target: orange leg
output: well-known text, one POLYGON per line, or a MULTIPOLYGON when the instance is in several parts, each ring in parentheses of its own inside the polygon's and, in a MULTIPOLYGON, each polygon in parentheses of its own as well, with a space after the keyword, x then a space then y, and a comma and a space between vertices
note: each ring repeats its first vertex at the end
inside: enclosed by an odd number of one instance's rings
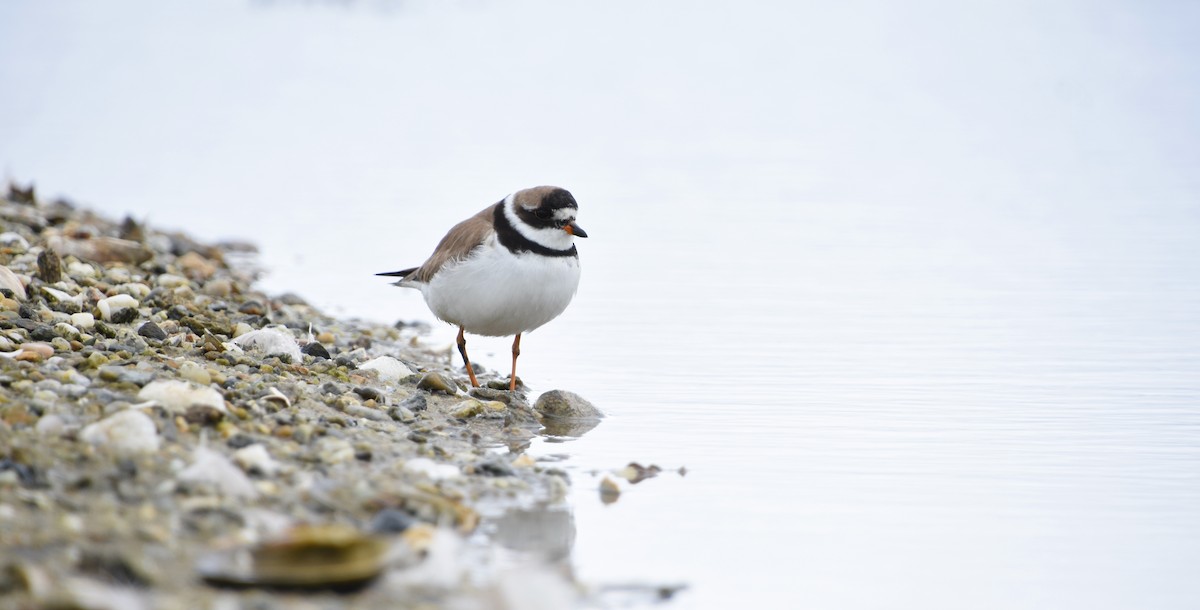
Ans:
POLYGON ((457 341, 458 348, 463 360, 473 387, 479 387, 479 384, 474 373, 473 368, 466 353, 466 341, 464 335, 465 329, 460 326, 460 330, 458 334, 457 341))
POLYGON ((512 348, 512 354, 513 360, 512 367, 512 371, 510 379, 510 391, 515 391, 517 382, 516 367, 517 359, 520 354, 520 349, 519 347, 521 335, 519 332, 515 337, 512 348))

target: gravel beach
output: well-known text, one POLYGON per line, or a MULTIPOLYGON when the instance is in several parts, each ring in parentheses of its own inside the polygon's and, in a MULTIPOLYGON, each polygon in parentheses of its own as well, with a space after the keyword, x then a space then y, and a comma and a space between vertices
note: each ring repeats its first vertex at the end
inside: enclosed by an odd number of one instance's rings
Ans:
POLYGON ((570 483, 565 473, 524 453, 536 434, 579 435, 599 422, 598 410, 569 392, 548 392, 535 404, 493 373, 480 380, 493 386, 470 390, 446 353, 422 347, 420 327, 333 319, 293 296, 257 292, 249 245, 199 243, 184 234, 159 232, 132 220, 109 220, 66 201, 40 201, 32 190, 10 185, 0 205, 0 606, 23 608, 460 608, 553 608, 573 605, 587 594, 572 576, 568 556, 575 529, 564 499, 570 483), (503 559, 512 547, 522 550, 522 561, 503 559))

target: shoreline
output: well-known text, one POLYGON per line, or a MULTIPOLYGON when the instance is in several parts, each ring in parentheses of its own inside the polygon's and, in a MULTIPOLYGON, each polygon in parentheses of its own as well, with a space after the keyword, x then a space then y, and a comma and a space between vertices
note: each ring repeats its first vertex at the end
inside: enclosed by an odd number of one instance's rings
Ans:
MULTIPOLYGON (((10 185, 0 202, 0 499, 0 595, 34 607, 58 604, 82 607, 210 607, 222 600, 284 605, 298 593, 318 596, 322 607, 502 606, 521 598, 512 583, 529 580, 548 607, 576 602, 583 587, 571 576, 569 557, 575 522, 564 500, 571 484, 565 471, 524 453, 537 434, 576 436, 599 424, 599 411, 571 393, 547 392, 532 406, 522 390, 465 387, 445 356, 420 347, 419 328, 334 319, 291 295, 271 296, 254 289, 254 272, 230 263, 237 251, 196 242, 182 233, 160 233, 129 219, 116 222, 63 201, 40 202, 33 191, 10 185), (498 566, 491 558, 509 535, 506 526, 546 542, 521 566, 498 566), (358 588, 352 596, 329 591, 358 588)), ((480 382, 507 386, 492 374, 480 382)))

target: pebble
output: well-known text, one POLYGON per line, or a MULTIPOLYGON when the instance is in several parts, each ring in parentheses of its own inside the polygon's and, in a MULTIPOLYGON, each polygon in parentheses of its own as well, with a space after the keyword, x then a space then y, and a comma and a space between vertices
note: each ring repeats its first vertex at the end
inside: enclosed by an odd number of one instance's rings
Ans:
POLYGON ((92 265, 79 261, 73 261, 67 264, 67 274, 73 278, 80 279, 89 279, 96 278, 98 274, 96 270, 92 265))
POLYGON ((141 410, 124 410, 83 428, 79 435, 80 440, 93 445, 105 447, 120 455, 129 455, 154 452, 159 449, 160 441, 154 421, 141 410))
POLYGON ((148 321, 140 326, 136 332, 141 336, 160 341, 165 340, 168 336, 167 334, 159 325, 152 321, 148 321))
POLYGON ((46 436, 60 436, 66 431, 66 423, 62 416, 55 414, 49 414, 40 418, 35 426, 35 430, 40 434, 46 436))
POLYGON ((113 315, 117 312, 123 309, 133 309, 136 316, 136 309, 139 305, 138 300, 127 294, 120 294, 102 299, 97 303, 97 307, 104 321, 113 321, 113 315))
POLYGON ((144 401, 154 401, 168 411, 175 413, 185 413, 190 406, 197 405, 207 405, 223 413, 227 413, 223 398, 220 392, 210 387, 203 387, 181 380, 158 380, 148 384, 138 392, 138 399, 144 401))
POLYGON ((169 274, 160 274, 157 278, 155 283, 159 286, 164 288, 171 289, 177 288, 183 286, 188 286, 190 282, 188 278, 177 275, 169 274))
POLYGON ((410 514, 404 511, 393 508, 385 508, 374 515, 368 526, 368 531, 378 534, 398 534, 403 532, 418 521, 410 514))
POLYGON ((335 335, 331 332, 325 331, 318 334, 317 333, 316 340, 323 344, 331 345, 335 343, 335 335))
POLYGON ((431 372, 422 376, 417 385, 418 388, 432 392, 443 392, 449 394, 454 394, 458 392, 458 388, 456 384, 437 372, 431 372))
POLYGON ((60 258, 52 249, 45 249, 37 256, 38 275, 44 282, 52 284, 61 281, 62 277, 62 263, 60 258))
POLYGON ((190 361, 184 361, 178 370, 180 377, 186 380, 194 382, 202 386, 206 386, 212 383, 212 377, 210 372, 203 366, 190 361))
POLYGON ((26 293, 24 284, 13 271, 6 266, 0 265, 0 289, 7 290, 12 293, 11 297, 21 301, 26 298, 26 293))
POLYGON ((184 483, 211 486, 222 496, 251 499, 258 496, 257 488, 241 469, 221 453, 203 446, 198 446, 193 453, 193 463, 177 474, 177 480, 184 483))
POLYGON ((380 356, 363 363, 358 366, 358 370, 375 370, 382 381, 397 381, 402 378, 415 373, 409 367, 400 361, 390 356, 380 356))
POLYGON ((85 330, 89 330, 95 327, 95 319, 92 313, 81 312, 79 313, 70 314, 70 323, 76 327, 85 330))
POLYGON ((204 294, 216 297, 225 298, 230 296, 233 292, 233 285, 231 281, 224 278, 209 280, 203 287, 204 294))
POLYGON ((305 354, 312 356, 315 358, 329 360, 331 356, 328 350, 321 343, 313 341, 304 345, 301 351, 305 354))
POLYGON ((283 355, 291 359, 292 363, 302 363, 302 354, 295 338, 288 329, 279 327, 270 327, 249 332, 234 338, 232 343, 247 350, 257 352, 267 356, 283 355))
POLYGON ((29 249, 29 242, 19 234, 10 231, 8 232, 0 233, 0 244, 5 247, 24 252, 29 249))
POLYGON ((193 279, 206 280, 216 273, 217 269, 216 265, 198 253, 192 251, 186 253, 178 258, 176 262, 187 276, 193 279))
POLYGON ((405 462, 403 467, 404 471, 416 475, 425 477, 435 481, 456 478, 462 476, 461 470, 456 466, 452 464, 440 464, 428 458, 414 458, 405 462))
POLYGON ((544 417, 567 419, 597 420, 603 417, 603 413, 591 403, 577 394, 563 390, 552 390, 542 394, 534 404, 534 409, 544 417))
POLYGON ((280 469, 279 464, 272 458, 264 445, 255 443, 238 449, 233 453, 233 461, 249 475, 274 476, 280 469))

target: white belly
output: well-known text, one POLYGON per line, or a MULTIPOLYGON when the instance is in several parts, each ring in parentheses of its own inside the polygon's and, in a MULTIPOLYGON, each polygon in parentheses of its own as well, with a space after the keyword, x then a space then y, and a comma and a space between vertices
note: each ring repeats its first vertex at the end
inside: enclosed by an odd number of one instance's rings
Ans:
POLYGON ((493 240, 477 250, 471 257, 441 268, 429 283, 421 286, 422 293, 432 312, 440 319, 465 328, 469 333, 489 336, 507 336, 534 330, 561 314, 573 298, 581 276, 577 257, 546 257, 529 253, 513 254, 493 240))

